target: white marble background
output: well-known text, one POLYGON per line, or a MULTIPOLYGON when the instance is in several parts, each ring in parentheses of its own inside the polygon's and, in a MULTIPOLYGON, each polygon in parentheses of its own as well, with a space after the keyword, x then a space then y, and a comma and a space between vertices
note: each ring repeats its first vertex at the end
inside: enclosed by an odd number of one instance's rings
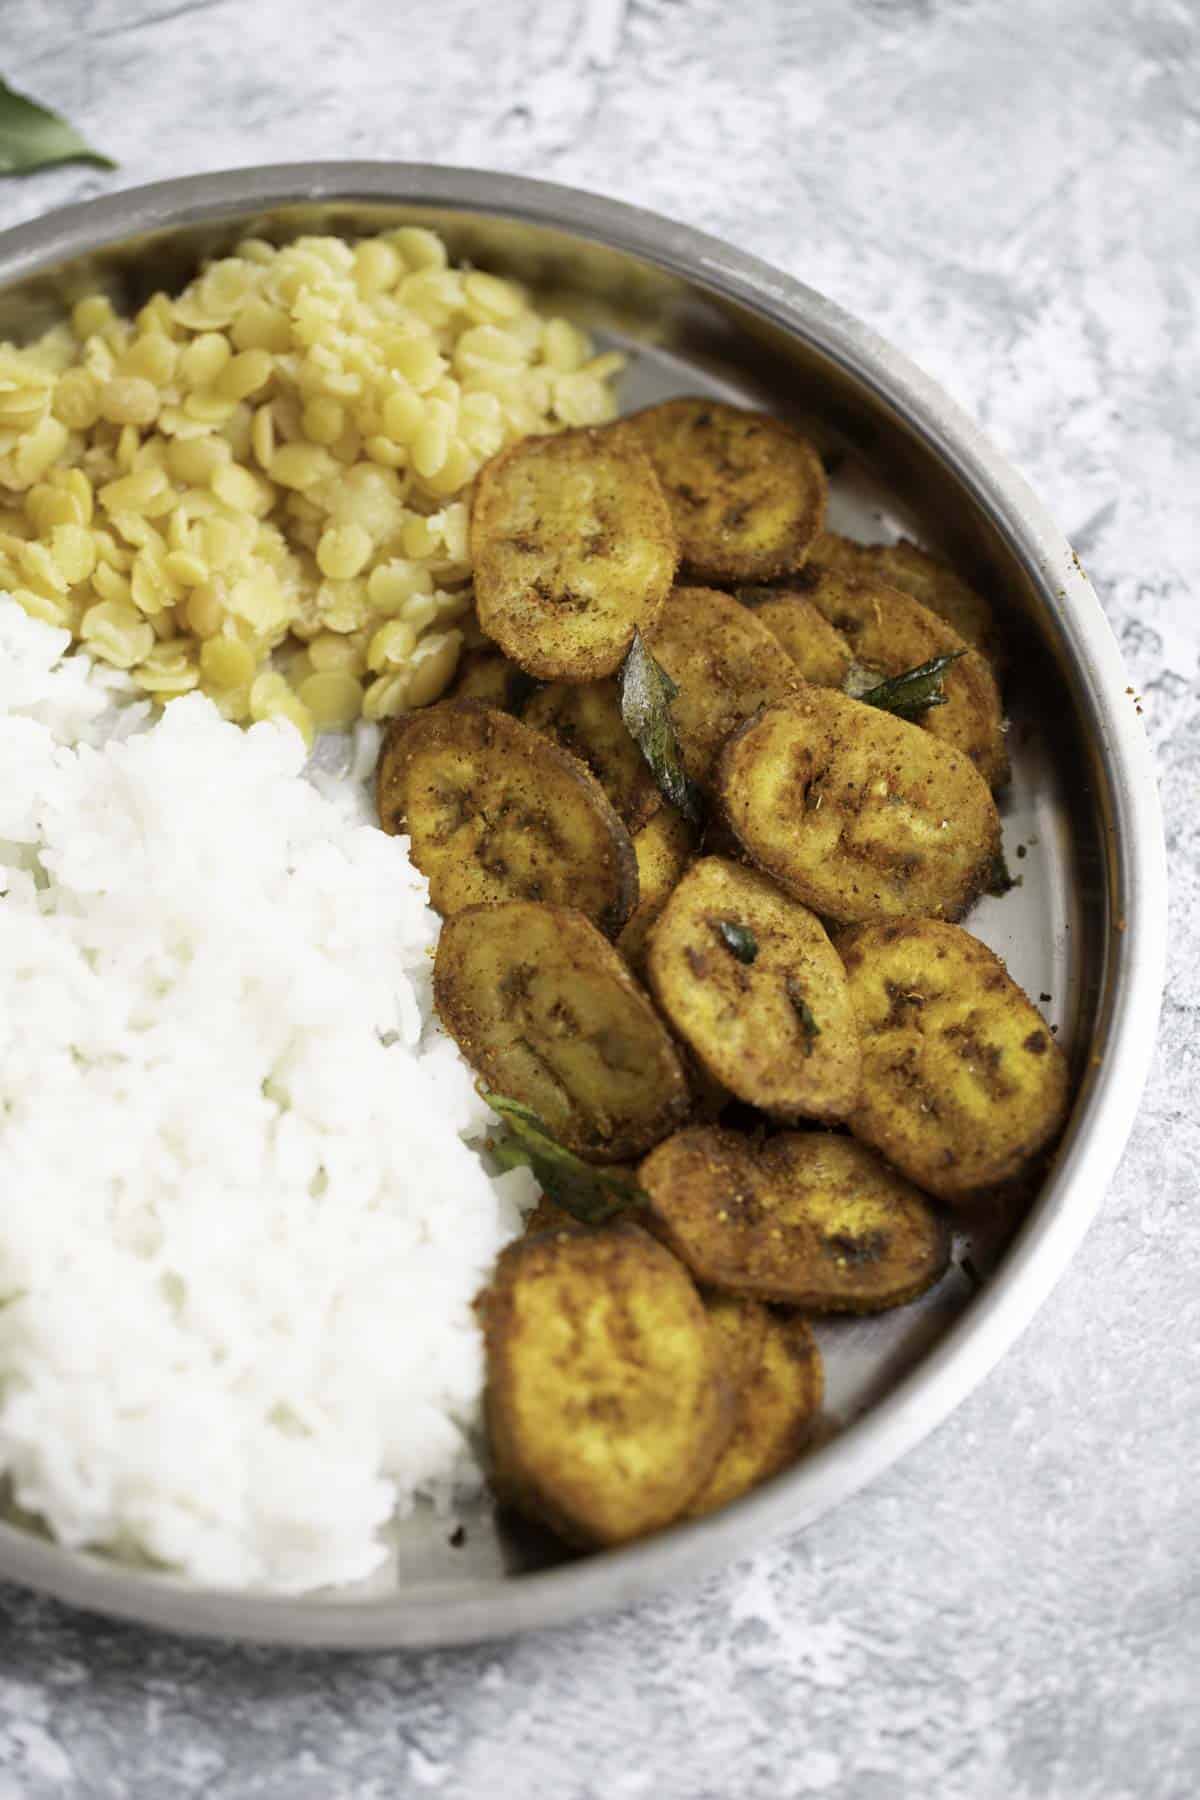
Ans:
POLYGON ((1183 1800, 1200 1790, 1200 1528, 1197 1499, 1200 1260, 1197 1249, 1200 812, 1196 505, 1200 482, 1200 12, 1190 0, 430 0, 0 0, 0 72, 68 114, 122 163, 114 177, 79 168, 0 184, 0 227, 123 183, 255 161, 363 155, 497 166, 589 187, 666 211, 771 259, 859 313, 944 383, 1027 475, 1079 548, 1122 641, 1159 757, 1175 886, 1170 971, 1159 1059, 1132 1144, 1082 1254, 1030 1331, 984 1388, 899 1469, 804 1535, 636 1615, 478 1652, 354 1659, 200 1647, 88 1620, 14 1590, 0 1590, 0 1800, 66 1795, 357 1800, 429 1793, 562 1800, 782 1800, 817 1794, 864 1800, 1183 1800))

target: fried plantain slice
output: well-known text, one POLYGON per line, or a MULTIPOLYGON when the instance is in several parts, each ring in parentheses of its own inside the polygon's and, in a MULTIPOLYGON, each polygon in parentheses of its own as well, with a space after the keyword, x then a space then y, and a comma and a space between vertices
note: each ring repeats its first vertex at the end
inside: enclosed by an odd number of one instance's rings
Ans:
POLYGON ((756 870, 716 856, 695 861, 671 896, 649 938, 645 965, 649 986, 673 1030, 684 1039, 707 1072, 739 1099, 789 1123, 805 1117, 838 1122, 853 1109, 858 1095, 860 1066, 857 1031, 840 960, 817 917, 756 870))
POLYGON ((616 681, 612 679, 582 684, 555 682, 540 689, 529 701, 522 714, 524 723, 548 736, 583 762, 597 779, 630 833, 636 833, 658 811, 664 800, 642 754, 623 721, 616 681))
POLYGON ((521 669, 492 646, 466 651, 460 659, 456 676, 447 698, 475 701, 501 711, 518 714, 537 684, 521 669))
POLYGON ((445 918, 468 905, 514 898, 543 900, 575 907, 612 934, 621 928, 637 901, 637 866, 631 840, 599 784, 583 765, 553 742, 500 711, 457 700, 397 718, 383 741, 375 774, 379 822, 387 833, 410 835, 412 862, 429 878, 431 903, 445 918))
POLYGON ((822 614, 807 595, 796 587, 744 587, 737 590, 737 600, 752 610, 759 621, 770 631, 792 660, 803 679, 815 685, 842 689, 851 673, 854 657, 845 637, 822 614))
POLYGON ((522 440, 490 459, 477 477, 471 514, 470 543, 479 625, 521 669, 544 680, 590 681, 614 672, 628 649, 635 627, 649 628, 665 601, 675 573, 677 550, 670 512, 649 460, 635 440, 588 428, 522 440))
POLYGON ((495 1488, 504 1499, 578 1546, 608 1546, 645 1535, 671 1523, 712 1469, 733 1429, 733 1405, 719 1340, 689 1275, 671 1254, 635 1225, 521 1238, 502 1253, 491 1285, 479 1302, 486 1354, 485 1414, 495 1488))
POLYGON ((782 886, 826 918, 849 924, 897 916, 960 916, 984 888, 1000 845, 999 817, 986 783, 969 759, 915 725, 829 690, 812 687, 750 720, 723 748, 718 771, 718 794, 728 824, 750 857, 782 886))
POLYGON ((710 1323, 720 1343, 724 1365, 735 1398, 757 1370, 762 1356, 770 1316, 765 1305, 758 1301, 737 1295, 708 1292, 703 1297, 710 1323))
POLYGON ((445 921, 437 947, 434 970, 434 1000, 440 1019, 489 1089, 534 1110, 556 1141, 595 1162, 618 1162, 639 1155, 667 1134, 688 1111, 688 1089, 680 1058, 662 1021, 616 951, 580 912, 529 901, 467 908, 445 921))
POLYGON ((848 644, 855 660, 853 692, 861 692, 883 679, 905 673, 942 655, 958 653, 958 658, 942 675, 943 704, 929 708, 918 720, 924 729, 969 757, 993 788, 1004 783, 1009 774, 1000 697, 989 663, 947 623, 916 600, 877 577, 853 575, 818 564, 803 569, 795 579, 800 590, 848 644))
POLYGON ((689 1118, 693 1123, 716 1123, 735 1100, 735 1096, 714 1078, 686 1044, 677 1037, 676 1042, 682 1057, 689 1084, 691 1099, 689 1118))
POLYGON ((674 1251, 703 1285, 818 1312, 874 1312, 907 1303, 939 1279, 949 1261, 949 1232, 921 1193, 865 1146, 848 1137, 819 1131, 782 1133, 759 1144, 741 1134, 716 1127, 692 1127, 661 1143, 640 1165, 639 1181, 649 1201, 644 1223, 674 1251))
POLYGON ((620 422, 615 429, 623 438, 632 433, 648 453, 669 503, 684 569, 694 580, 720 582, 769 580, 799 568, 823 523, 827 483, 819 456, 804 437, 771 415, 701 398, 680 398, 653 406, 620 422))
POLYGON ((953 1199, 1015 1178, 1060 1131, 1068 1110, 1069 1082, 1066 1058, 1034 1006, 988 947, 958 926, 917 919, 847 930, 838 939, 863 1042, 863 1081, 859 1106, 849 1122, 856 1136, 877 1148, 917 1183, 939 1197, 953 1199))
POLYGON ((638 873, 638 903, 616 940, 616 946, 635 973, 641 974, 647 936, 688 864, 694 849, 695 835, 688 821, 671 805, 663 803, 659 810, 632 838, 638 873))
POLYGON ((688 1504, 684 1517, 695 1518, 714 1512, 754 1489, 794 1462, 808 1442, 823 1394, 823 1365, 811 1328, 802 1318, 765 1315, 765 1329, 756 1365, 734 1390, 735 1423, 733 1435, 705 1483, 688 1504))
POLYGON ((525 1217, 523 1232, 525 1237, 535 1236, 548 1231, 567 1230, 581 1231, 588 1228, 546 1194, 541 1193, 533 1210, 525 1217))
POLYGON ((799 690, 801 677, 768 629, 746 608, 726 594, 707 588, 679 587, 674 590, 647 642, 652 654, 679 689, 669 708, 688 776, 703 785, 711 782, 719 749, 731 732, 758 710, 799 690))
POLYGON ((987 658, 994 668, 1001 668, 1005 660, 1001 635, 991 605, 946 563, 905 539, 893 544, 863 544, 835 533, 823 533, 813 544, 809 559, 812 564, 830 567, 842 573, 878 579, 906 593, 949 624, 969 645, 987 658))
POLYGON ((970 757, 993 788, 1004 784, 1009 774, 1000 696, 989 662, 940 617, 879 577, 845 572, 828 564, 811 562, 791 578, 789 587, 739 589, 738 597, 774 633, 806 681, 859 695, 880 681, 915 669, 942 655, 959 657, 942 675, 943 704, 929 708, 918 722, 926 729, 970 757))

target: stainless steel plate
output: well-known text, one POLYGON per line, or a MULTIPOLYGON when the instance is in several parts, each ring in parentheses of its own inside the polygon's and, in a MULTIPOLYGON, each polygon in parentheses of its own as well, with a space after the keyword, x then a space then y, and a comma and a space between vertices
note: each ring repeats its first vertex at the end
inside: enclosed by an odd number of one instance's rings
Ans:
POLYGON ((163 183, 64 211, 0 237, 0 337, 26 338, 60 317, 65 304, 101 283, 127 304, 188 278, 197 261, 249 233, 283 239, 310 230, 360 232, 415 221, 443 231, 457 256, 526 278, 632 355, 621 399, 626 406, 696 390, 769 405, 810 428, 834 463, 832 523, 866 539, 907 533, 949 553, 996 601, 1011 629, 1013 786, 1003 805, 1006 849, 1021 886, 1002 899, 984 900, 969 920, 1043 1007, 1071 1054, 1079 1093, 1065 1141, 1025 1217, 971 1225, 960 1241, 985 1279, 980 1292, 957 1270, 919 1304, 876 1319, 827 1323, 818 1331, 828 1373, 829 1432, 802 1464, 724 1513, 623 1550, 571 1561, 543 1536, 502 1530, 486 1507, 464 1516, 465 1543, 450 1542, 455 1522, 422 1512, 395 1527, 393 1565, 368 1587, 292 1601, 212 1591, 63 1549, 10 1525, 0 1526, 0 1573, 88 1607, 182 1630, 312 1646, 377 1647, 442 1644, 504 1634, 627 1603, 815 1518, 914 1445, 984 1376, 1045 1298, 1092 1218, 1129 1131, 1152 1051, 1163 973, 1167 879, 1153 771, 1113 639, 1077 560, 1031 493, 941 392, 894 351, 818 295, 756 261, 663 218, 562 188, 480 172, 398 165, 326 164, 276 167, 163 183))

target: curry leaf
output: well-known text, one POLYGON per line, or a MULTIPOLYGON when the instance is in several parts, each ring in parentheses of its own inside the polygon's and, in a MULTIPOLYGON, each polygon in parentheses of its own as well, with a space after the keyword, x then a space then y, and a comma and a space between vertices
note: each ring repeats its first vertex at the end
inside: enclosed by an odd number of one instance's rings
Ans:
POLYGON ((620 704, 623 722, 640 749, 662 795, 690 820, 699 824, 702 814, 702 798, 699 789, 686 773, 669 705, 678 693, 677 685, 651 654, 637 629, 619 675, 620 704))
POLYGON ((983 1285, 983 1279, 976 1265, 969 1254, 964 1254, 958 1261, 958 1266, 973 1291, 979 1291, 983 1285))
POLYGON ((890 712, 904 719, 914 719, 930 708, 946 704, 942 678, 946 670, 966 652, 960 651, 941 655, 885 681, 858 695, 861 702, 890 712))
POLYGON ((1021 878, 1014 878, 1010 872, 1002 847, 995 852, 990 868, 985 892, 992 896, 1002 897, 1021 884, 1021 878))
POLYGON ((493 1145, 493 1153, 504 1169, 527 1165, 550 1198, 585 1224, 599 1224, 642 1203, 642 1192, 632 1180, 615 1172, 588 1164, 556 1141, 536 1114, 519 1102, 480 1089, 483 1099, 506 1123, 509 1135, 493 1145))
POLYGON ((752 964, 758 953, 758 943, 753 933, 749 928, 725 919, 717 919, 713 921, 714 928, 732 954, 743 964, 752 964))
POLYGON ((800 984, 789 975, 786 982, 787 995, 799 1019, 804 1039, 804 1053, 806 1057, 812 1055, 816 1038, 821 1035, 821 1029, 817 1023, 800 984))
POLYGON ((25 172, 70 161, 88 161, 104 168, 117 167, 113 161, 87 144, 69 123, 53 112, 14 90, 0 78, 0 175, 25 172))

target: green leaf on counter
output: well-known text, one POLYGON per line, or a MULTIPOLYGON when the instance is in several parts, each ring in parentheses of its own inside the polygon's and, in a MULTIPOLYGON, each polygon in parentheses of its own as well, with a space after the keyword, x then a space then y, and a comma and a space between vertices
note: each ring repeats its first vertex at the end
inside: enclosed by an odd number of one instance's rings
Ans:
POLYGON ((586 1162, 557 1142, 534 1111, 511 1099, 480 1089, 482 1098, 505 1122, 509 1134, 492 1145, 493 1154, 504 1169, 528 1166, 548 1197, 585 1224, 597 1225, 640 1205, 645 1197, 632 1179, 586 1162))
POLYGON ((71 161, 87 161, 109 170, 117 166, 112 160, 86 143, 70 124, 53 112, 14 90, 0 77, 0 175, 23 173, 71 161))
POLYGON ((622 720, 640 749, 662 795, 693 823, 700 823, 703 808, 700 790, 686 773, 669 705, 678 693, 678 687, 649 651, 639 630, 635 630, 633 640, 618 677, 622 720))
POLYGON ((858 696, 861 702, 890 712, 904 719, 913 720, 932 707, 946 704, 942 678, 946 670, 966 652, 958 651, 939 656, 874 686, 858 696))

